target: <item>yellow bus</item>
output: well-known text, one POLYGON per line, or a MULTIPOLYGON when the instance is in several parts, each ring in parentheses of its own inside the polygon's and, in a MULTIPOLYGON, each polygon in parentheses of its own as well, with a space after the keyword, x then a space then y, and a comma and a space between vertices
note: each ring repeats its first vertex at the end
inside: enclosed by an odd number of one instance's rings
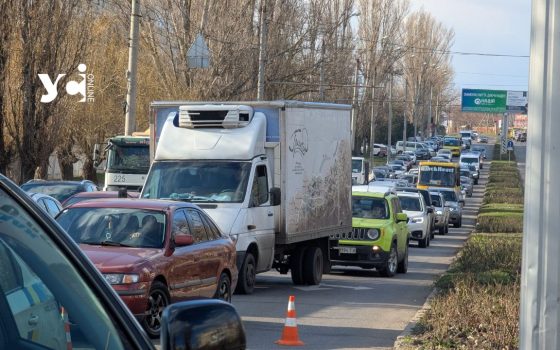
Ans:
POLYGON ((445 149, 449 149, 451 152, 453 156, 460 156, 460 155, 462 148, 462 142, 460 137, 445 137, 443 141, 443 148, 445 149))
POLYGON ((455 163, 434 162, 428 161, 419 162, 419 170, 417 188, 422 189, 428 189, 432 187, 441 188, 451 188, 455 189, 457 193, 460 193, 460 169, 459 164, 455 163))

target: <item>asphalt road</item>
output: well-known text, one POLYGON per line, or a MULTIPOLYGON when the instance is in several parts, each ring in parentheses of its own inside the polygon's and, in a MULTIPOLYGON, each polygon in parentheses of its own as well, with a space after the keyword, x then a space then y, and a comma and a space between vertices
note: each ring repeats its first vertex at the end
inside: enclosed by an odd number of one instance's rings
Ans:
MULTIPOLYGON (((289 295, 294 295, 299 335, 305 345, 301 348, 310 349, 391 349, 396 338, 421 307, 432 290, 433 281, 447 269, 454 256, 474 227, 477 212, 481 203, 489 166, 482 168, 482 179, 475 187, 473 197, 466 199, 463 216, 463 227, 458 229, 450 228, 450 234, 443 236, 438 235, 428 248, 418 248, 416 243, 411 244, 409 270, 407 274, 399 274, 393 278, 382 278, 374 271, 355 268, 334 267, 332 274, 324 275, 321 285, 301 287, 292 285, 290 276, 272 272, 258 275, 255 293, 251 295, 234 295, 233 303, 242 317, 247 336, 248 349, 273 349, 282 348, 273 343, 281 337, 289 295)), ((487 149, 487 154, 491 157, 493 144, 484 145, 487 149)))

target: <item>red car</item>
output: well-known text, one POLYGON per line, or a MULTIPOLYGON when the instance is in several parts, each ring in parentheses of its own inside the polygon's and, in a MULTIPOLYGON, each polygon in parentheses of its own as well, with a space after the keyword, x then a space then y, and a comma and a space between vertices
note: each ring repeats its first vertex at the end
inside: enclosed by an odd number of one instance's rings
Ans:
POLYGON ((142 324, 149 336, 156 337, 160 334, 162 310, 170 303, 193 298, 212 297, 229 301, 237 282, 236 253, 234 242, 220 231, 212 219, 194 204, 173 201, 134 199, 100 199, 72 204, 57 217, 57 221, 80 246, 142 324))

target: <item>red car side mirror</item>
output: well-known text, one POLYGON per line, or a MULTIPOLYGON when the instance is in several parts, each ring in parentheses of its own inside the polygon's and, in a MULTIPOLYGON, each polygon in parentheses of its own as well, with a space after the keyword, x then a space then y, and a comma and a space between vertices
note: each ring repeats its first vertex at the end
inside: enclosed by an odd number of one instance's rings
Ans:
POLYGON ((189 234, 177 234, 179 235, 175 235, 174 241, 176 246, 185 246, 192 245, 194 242, 193 236, 189 234))

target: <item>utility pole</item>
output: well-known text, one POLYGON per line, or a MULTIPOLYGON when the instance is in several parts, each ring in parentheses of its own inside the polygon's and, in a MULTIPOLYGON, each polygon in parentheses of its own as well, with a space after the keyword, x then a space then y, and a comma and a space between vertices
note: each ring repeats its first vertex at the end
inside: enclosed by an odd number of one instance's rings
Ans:
POLYGON ((408 87, 406 77, 405 80, 405 100, 403 116, 403 151, 407 150, 406 149, 407 133, 407 116, 408 98, 408 87))
POLYGON ((558 194, 558 174, 560 170, 560 158, 557 153, 558 137, 560 130, 560 77, 557 69, 560 65, 560 23, 558 19, 559 0, 532 0, 532 19, 529 76, 529 88, 530 104, 528 112, 528 125, 524 207, 521 284, 520 325, 519 349, 558 349, 560 345, 560 282, 560 242, 558 238, 558 213, 560 213, 560 198, 558 194))
POLYGON ((352 105, 352 126, 351 124, 352 130, 352 150, 354 153, 356 146, 355 148, 356 138, 356 129, 358 109, 358 82, 359 74, 360 60, 356 57, 356 68, 354 80, 354 85, 352 105))
POLYGON ((129 44, 129 57, 128 68, 126 76, 127 78, 127 93, 125 119, 125 136, 130 136, 136 129, 136 86, 138 45, 139 27, 139 14, 140 6, 138 0, 132 0, 130 33, 129 44))
POLYGON ((319 97, 320 101, 324 101, 324 90, 325 92, 324 85, 324 79, 325 77, 324 72, 324 68, 325 48, 325 43, 323 38, 322 43, 321 51, 320 72, 320 78, 319 93, 319 97))
POLYGON ((433 136, 434 134, 434 121, 432 113, 432 100, 433 94, 432 96, 433 90, 433 85, 434 84, 430 83, 430 95, 429 112, 430 130, 430 136, 433 136))
POLYGON ((374 68, 373 79, 372 87, 371 100, 371 116, 370 137, 370 152, 372 164, 373 167, 374 154, 375 132, 375 95, 376 73, 376 67, 374 68))
POLYGON ((267 0, 261 0, 260 28, 259 55, 258 79, 257 100, 262 101, 264 97, 264 88, 265 72, 267 45, 268 24, 267 11, 266 4, 267 0))
POLYGON ((393 117, 392 108, 392 98, 393 78, 394 72, 391 72, 390 86, 389 93, 389 100, 388 131, 388 144, 387 165, 390 161, 391 155, 391 148, 392 138, 391 140, 392 132, 392 121, 393 117))

